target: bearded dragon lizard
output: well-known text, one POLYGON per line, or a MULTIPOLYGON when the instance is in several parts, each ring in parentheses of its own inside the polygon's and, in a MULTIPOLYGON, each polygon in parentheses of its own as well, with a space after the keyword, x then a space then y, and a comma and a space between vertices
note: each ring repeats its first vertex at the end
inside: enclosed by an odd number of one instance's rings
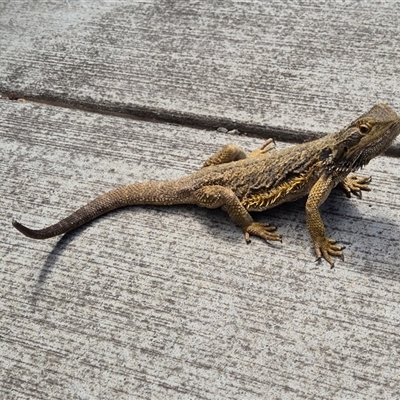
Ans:
POLYGON ((333 257, 343 258, 342 247, 338 246, 333 239, 327 237, 319 209, 334 187, 340 186, 350 198, 351 193, 361 196, 361 190, 370 190, 367 184, 371 178, 359 178, 351 173, 364 166, 372 159, 387 149, 400 131, 400 119, 394 110, 386 104, 378 104, 341 131, 327 135, 319 139, 280 150, 270 151, 275 147, 269 139, 259 149, 246 153, 236 145, 228 144, 205 162, 202 168, 187 177, 171 181, 152 181, 141 183, 134 183, 114 189, 98 197, 59 222, 43 229, 33 230, 13 220, 13 226, 28 237, 36 239, 45 239, 68 232, 112 210, 128 205, 156 205, 195 204, 202 207, 213 208, 221 207, 244 232, 245 240, 249 243, 251 235, 258 236, 267 241, 281 241, 281 235, 275 232, 276 228, 267 223, 255 222, 249 212, 267 210, 286 202, 294 201, 308 195, 306 203, 306 221, 308 230, 313 242, 317 259, 323 258, 333 267, 333 257))

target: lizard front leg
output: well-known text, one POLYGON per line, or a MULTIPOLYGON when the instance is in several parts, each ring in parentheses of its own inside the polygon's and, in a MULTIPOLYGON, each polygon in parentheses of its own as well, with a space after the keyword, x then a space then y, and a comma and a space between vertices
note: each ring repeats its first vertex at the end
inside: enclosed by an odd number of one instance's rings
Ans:
POLYGON ((281 235, 274 232, 277 228, 266 223, 254 222, 251 216, 242 204, 236 195, 231 189, 217 185, 203 187, 197 190, 194 194, 196 204, 201 207, 214 208, 222 207, 223 210, 227 212, 230 217, 243 231, 247 242, 250 242, 250 235, 258 236, 267 241, 270 240, 281 241, 281 235))
POLYGON ((319 212, 319 208, 327 198, 333 188, 336 184, 331 177, 321 176, 311 189, 306 204, 306 219, 308 230, 313 241, 316 254, 318 260, 322 257, 330 264, 332 269, 334 266, 334 262, 331 256, 336 256, 343 259, 342 247, 335 245, 335 240, 326 237, 325 228, 319 212))
POLYGON ((224 146, 221 150, 209 158, 202 166, 205 167, 213 165, 217 165, 231 162, 236 161, 250 157, 256 157, 260 155, 264 154, 275 148, 274 144, 273 139, 267 139, 259 148, 251 152, 247 153, 241 148, 234 144, 228 144, 224 146))

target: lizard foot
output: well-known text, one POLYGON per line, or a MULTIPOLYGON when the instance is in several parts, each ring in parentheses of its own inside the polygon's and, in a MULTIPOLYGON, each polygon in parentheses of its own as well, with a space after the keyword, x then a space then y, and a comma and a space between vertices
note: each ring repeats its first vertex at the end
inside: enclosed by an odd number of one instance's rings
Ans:
POLYGON ((353 174, 346 177, 341 183, 341 189, 345 192, 346 196, 350 198, 352 193, 361 199, 362 195, 362 190, 369 191, 371 190, 367 183, 371 182, 371 177, 369 176, 360 178, 353 174))
POLYGON ((247 154, 247 157, 256 157, 264 154, 274 149, 275 149, 275 143, 273 139, 271 138, 269 138, 257 149, 247 154))
POLYGON ((275 233, 273 233, 277 228, 266 223, 253 222, 244 229, 244 233, 246 242, 249 243, 251 240, 250 235, 258 236, 267 241, 278 241, 282 242, 282 235, 275 233))
POLYGON ((314 244, 317 257, 317 261, 323 257, 330 265, 332 270, 334 266, 334 262, 331 256, 340 257, 344 261, 344 256, 342 252, 344 248, 335 244, 337 242, 333 239, 325 238, 320 244, 319 242, 314 244))

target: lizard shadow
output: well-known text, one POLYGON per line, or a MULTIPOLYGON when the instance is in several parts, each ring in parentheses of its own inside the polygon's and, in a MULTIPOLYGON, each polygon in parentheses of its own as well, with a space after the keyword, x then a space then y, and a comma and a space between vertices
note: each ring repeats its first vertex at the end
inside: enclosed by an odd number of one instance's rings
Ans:
MULTIPOLYGON (((359 199, 354 196, 349 200, 339 189, 335 189, 320 208, 322 218, 325 224, 328 237, 333 237, 339 245, 344 247, 344 261, 337 259, 336 265, 341 265, 350 270, 356 271, 365 275, 400 281, 400 273, 396 256, 398 257, 398 242, 395 238, 400 236, 400 228, 394 224, 389 216, 381 215, 378 220, 369 217, 358 204, 359 199)), ((306 250, 313 259, 314 255, 312 242, 307 230, 305 212, 306 198, 283 204, 273 209, 262 212, 251 213, 255 221, 267 222, 278 227, 278 232, 282 234, 284 244, 286 239, 302 241, 306 250)), ((230 220, 222 210, 208 210, 208 217, 199 218, 202 224, 206 225, 209 231, 218 231, 227 242, 232 244, 232 235, 228 233, 230 220)), ((279 242, 266 242, 269 246, 276 247, 277 251, 281 247, 279 242)), ((240 229, 234 226, 238 231, 238 240, 242 240, 240 229)), ((320 260, 319 265, 323 266, 325 260, 320 260)))
MULTIPOLYGON (((138 206, 126 206, 109 212, 105 215, 88 222, 84 225, 62 235, 48 254, 40 270, 30 297, 30 303, 33 313, 35 312, 37 303, 41 293, 49 277, 52 273, 56 265, 58 260, 64 252, 76 238, 80 236, 83 232, 94 224, 99 223, 103 217, 108 216, 108 217, 126 212, 131 212, 138 206)), ((163 209, 161 208, 176 209, 181 206, 176 206, 160 207, 148 206, 144 205, 140 207, 148 208, 163 209)), ((183 207, 191 207, 189 206, 183 205, 183 207)))
MULTIPOLYGON (((335 190, 328 198, 321 208, 321 214, 326 226, 328 237, 333 236, 338 242, 338 244, 344 246, 344 262, 340 261, 343 265, 354 271, 360 272, 364 275, 375 276, 386 279, 394 280, 400 280, 400 275, 396 258, 396 253, 399 257, 397 241, 393 238, 399 237, 400 233, 399 227, 393 224, 392 220, 388 214, 380 213, 379 219, 370 217, 357 202, 363 201, 352 196, 352 199, 347 199, 339 190, 335 190)), ((372 200, 365 200, 367 206, 372 208, 372 200)))
MULTIPOLYGON (((373 255, 380 252, 376 250, 376 240, 373 244, 374 236, 379 236, 379 231, 376 230, 377 221, 367 218, 365 214, 360 212, 355 201, 348 201, 339 193, 332 193, 321 207, 321 213, 327 229, 328 235, 337 239, 339 245, 350 246, 356 245, 355 256, 355 261, 348 256, 348 265, 364 274, 379 276, 386 279, 400 279, 397 266, 383 262, 373 255), (349 238, 360 235, 360 229, 374 227, 370 231, 368 240, 355 241, 349 238), (372 263, 384 265, 379 268, 372 268, 367 265, 369 258, 372 263), (345 231, 347 235, 340 235, 340 231, 345 231)), ((280 205, 272 210, 251 213, 256 221, 267 222, 278 226, 278 232, 282 233, 284 237, 295 236, 300 240, 304 241, 306 247, 312 247, 305 223, 305 208, 306 198, 297 201, 280 205)), ((231 221, 226 213, 220 209, 208 209, 190 205, 174 205, 166 207, 142 206, 151 208, 171 210, 173 214, 192 218, 205 227, 207 232, 211 232, 209 236, 218 235, 225 241, 231 245, 233 236, 237 236, 237 242, 244 241, 241 230, 231 221)), ((53 271, 57 261, 72 241, 91 225, 93 220, 85 225, 63 235, 58 241, 48 255, 39 273, 31 298, 31 303, 34 309, 41 292, 49 276, 53 271)), ((391 236, 399 237, 399 228, 391 224, 389 218, 382 218, 379 222, 380 226, 379 230, 391 229, 391 236), (398 229, 395 234, 392 229, 398 229)), ((136 206, 129 206, 106 214, 110 215, 126 211, 132 211, 136 206)), ((280 242, 266 242, 269 246, 279 249, 280 242)), ((386 239, 386 247, 390 240, 386 239)))
POLYGON ((54 246, 50 253, 47 256, 45 261, 42 266, 40 270, 39 275, 34 286, 31 296, 30 303, 32 307, 32 312, 35 312, 37 302, 47 280, 53 271, 57 261, 64 251, 75 238, 90 226, 90 223, 85 225, 63 235, 54 246))

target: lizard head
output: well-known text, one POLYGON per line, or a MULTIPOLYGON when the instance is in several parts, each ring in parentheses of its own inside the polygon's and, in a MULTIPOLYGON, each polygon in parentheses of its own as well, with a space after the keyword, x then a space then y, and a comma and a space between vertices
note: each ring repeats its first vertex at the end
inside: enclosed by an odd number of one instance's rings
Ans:
POLYGON ((399 117, 393 109, 385 104, 378 104, 350 124, 347 128, 336 134, 334 145, 327 160, 330 169, 339 172, 349 172, 354 171, 368 164, 370 160, 385 151, 400 132, 400 121, 399 117))

